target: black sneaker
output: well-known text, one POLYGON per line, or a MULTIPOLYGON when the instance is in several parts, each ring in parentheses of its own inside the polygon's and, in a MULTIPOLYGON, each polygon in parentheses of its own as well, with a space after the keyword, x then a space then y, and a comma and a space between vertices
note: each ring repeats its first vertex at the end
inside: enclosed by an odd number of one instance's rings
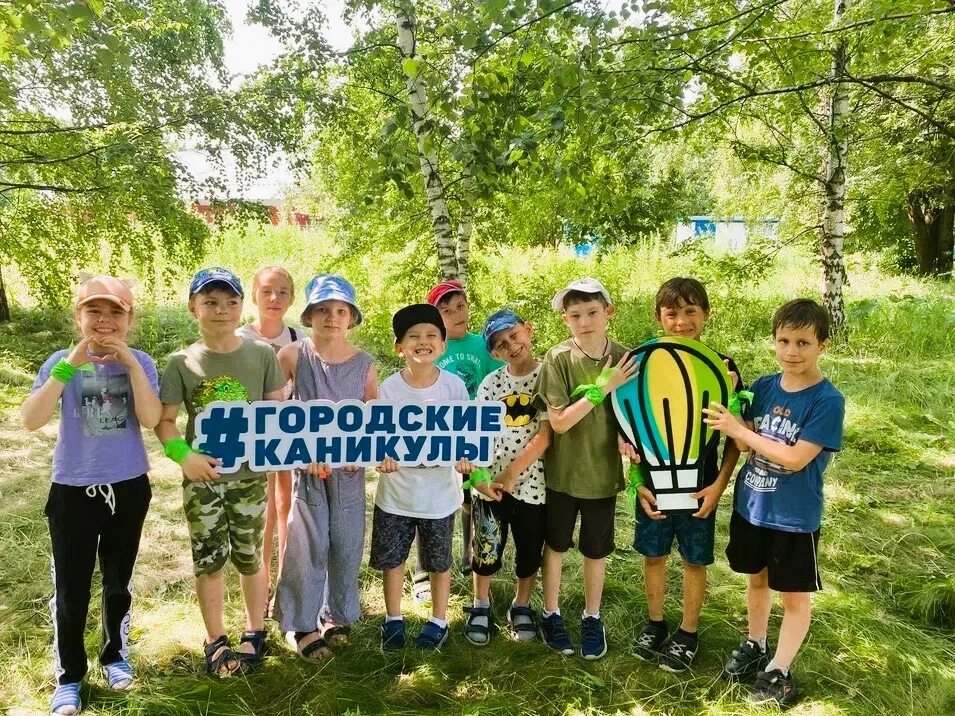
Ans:
POLYGON ((747 696, 748 703, 756 705, 774 705, 781 708, 787 707, 795 703, 798 698, 799 694, 794 683, 792 673, 785 675, 777 668, 772 671, 761 671, 757 674, 754 691, 747 696))
POLYGON ((668 628, 665 622, 662 626, 648 622, 632 644, 631 652, 639 658, 646 661, 654 661, 661 655, 663 645, 666 641, 668 636, 668 628))
POLYGON ((754 677, 767 666, 770 660, 768 655, 769 645, 765 651, 761 649, 757 642, 747 639, 736 649, 732 653, 731 657, 723 667, 723 677, 731 681, 745 681, 754 677))
POLYGON ((661 656, 659 666, 662 669, 671 673, 681 673, 687 670, 691 665, 698 648, 698 637, 694 635, 689 635, 678 629, 669 640, 668 647, 661 656))
POLYGON ((567 632, 561 615, 556 613, 541 618, 538 625, 541 638, 548 646, 564 655, 569 655, 573 654, 574 650, 573 644, 567 632))

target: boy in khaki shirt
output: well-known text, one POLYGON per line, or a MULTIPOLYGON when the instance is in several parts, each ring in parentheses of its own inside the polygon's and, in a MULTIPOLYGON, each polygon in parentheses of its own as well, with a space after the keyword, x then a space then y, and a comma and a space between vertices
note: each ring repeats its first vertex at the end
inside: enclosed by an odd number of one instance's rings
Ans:
POLYGON ((584 557, 585 608, 581 623, 581 657, 591 660, 602 658, 607 653, 606 634, 599 615, 605 572, 605 557, 614 550, 614 519, 616 494, 625 487, 615 424, 609 406, 602 404, 607 395, 632 377, 635 363, 624 347, 610 340, 606 334, 607 323, 615 311, 609 294, 600 282, 590 277, 574 281, 555 295, 552 303, 570 329, 573 337, 553 347, 547 352, 535 390, 534 404, 548 413, 555 438, 544 456, 547 513, 543 573, 544 608, 540 622, 541 638, 553 649, 569 655, 574 649, 558 607, 563 555, 573 544, 573 532, 579 513, 581 523, 578 549, 584 557), (573 395, 579 386, 593 385, 604 370, 608 372, 602 386, 588 388, 582 396, 573 395))

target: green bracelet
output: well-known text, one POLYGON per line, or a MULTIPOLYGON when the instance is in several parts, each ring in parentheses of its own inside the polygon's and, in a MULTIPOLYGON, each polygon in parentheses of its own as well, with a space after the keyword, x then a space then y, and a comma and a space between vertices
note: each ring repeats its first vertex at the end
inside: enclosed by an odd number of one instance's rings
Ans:
POLYGON ((164 454, 178 464, 181 465, 188 456, 195 452, 187 442, 181 438, 177 438, 169 441, 164 445, 164 454))
POLYGON ((629 480, 627 490, 629 500, 632 508, 636 511, 636 506, 639 488, 643 485, 643 477, 639 467, 635 464, 631 463, 629 467, 629 480))
POLYGON ((63 383, 64 384, 68 384, 74 377, 78 369, 70 363, 65 358, 61 358, 53 367, 50 372, 50 377, 54 378, 63 383))
POLYGON ((463 485, 465 488, 476 487, 480 484, 489 483, 493 481, 493 474, 486 468, 478 468, 472 472, 469 479, 463 485))
POLYGON ((603 388, 606 384, 613 373, 613 369, 607 368, 600 373, 593 384, 585 384, 578 386, 571 394, 571 398, 581 394, 595 407, 599 407, 605 399, 603 388))

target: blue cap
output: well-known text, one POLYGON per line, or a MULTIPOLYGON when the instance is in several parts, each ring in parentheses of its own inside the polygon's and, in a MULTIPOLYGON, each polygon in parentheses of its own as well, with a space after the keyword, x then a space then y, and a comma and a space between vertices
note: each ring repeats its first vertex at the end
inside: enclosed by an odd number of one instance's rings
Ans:
POLYGON ((191 296, 197 293, 210 284, 216 282, 220 282, 225 284, 235 292, 239 297, 244 298, 244 294, 240 279, 233 273, 227 269, 219 267, 211 267, 202 269, 195 274, 190 285, 189 294, 191 296))
POLYGON ((494 334, 518 325, 524 323, 523 319, 509 309, 501 309, 489 316, 485 322, 482 331, 482 336, 485 342, 488 351, 492 351, 492 341, 494 334))
POLYGON ((355 325, 362 323, 362 314, 356 303, 355 289, 347 280, 340 276, 327 274, 319 274, 311 279, 306 288, 306 304, 301 316, 302 325, 311 327, 311 309, 319 303, 329 300, 338 300, 348 304, 355 311, 355 325))

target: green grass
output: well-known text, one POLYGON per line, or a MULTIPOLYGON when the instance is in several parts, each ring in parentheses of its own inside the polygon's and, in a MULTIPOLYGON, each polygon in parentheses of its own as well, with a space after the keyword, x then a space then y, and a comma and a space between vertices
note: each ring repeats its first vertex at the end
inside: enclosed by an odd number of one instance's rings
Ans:
MULTIPOLYGON (((826 589, 816 597, 812 629, 794 669, 806 697, 793 714, 955 714, 955 424, 950 407, 955 390, 955 292, 950 288, 887 275, 860 260, 850 264, 849 309, 852 333, 824 359, 824 369, 847 396, 846 446, 827 472, 821 563, 826 589)), ((702 621, 702 647, 691 675, 675 677, 629 656, 627 646, 646 617, 640 560, 630 547, 634 520, 623 498, 617 507, 617 551, 609 558, 604 610, 611 653, 597 664, 553 655, 539 644, 519 645, 497 634, 490 646, 480 650, 463 640, 461 607, 469 602, 468 583, 456 575, 452 593, 452 637, 440 656, 407 651, 387 658, 378 652, 378 624, 384 609, 379 575, 366 567, 362 574, 363 619, 348 646, 324 666, 299 661, 273 631, 272 656, 261 670, 246 678, 217 683, 203 676, 201 623, 192 590, 191 568, 177 475, 149 435, 154 496, 135 578, 133 659, 142 678, 130 695, 111 695, 95 674, 84 688, 85 713, 98 714, 543 714, 750 714, 741 690, 719 680, 719 668, 745 630, 744 579, 730 572, 722 556, 729 513, 728 496, 719 512, 718 551, 702 621)), ((69 319, 60 312, 30 309, 22 297, 12 325, 0 327, 0 548, 0 704, 12 713, 45 713, 52 682, 50 655, 48 538, 43 513, 55 425, 29 435, 18 425, 17 408, 41 360, 71 339, 69 319)), ((546 308, 550 294, 571 275, 597 274, 620 299, 612 330, 621 342, 635 344, 654 334, 650 299, 661 279, 694 268, 656 248, 616 250, 596 263, 584 264, 543 251, 486 249, 474 270, 474 313, 478 317, 511 300, 536 324, 538 349, 564 337, 559 320, 546 308)), ((792 295, 815 293, 817 272, 805 254, 786 252, 760 284, 708 282, 715 310, 705 337, 715 347, 734 355, 747 379, 774 369, 768 336, 771 309, 792 295)), ((432 278, 427 265, 411 274, 400 256, 349 257, 338 266, 356 283, 368 321, 355 338, 391 365, 388 318, 393 307, 420 295, 432 278)), ((330 266, 335 250, 307 233, 285 232, 248 236, 242 250, 223 245, 214 261, 237 267, 246 277, 260 262, 283 261, 303 285, 310 272, 330 266)), ((196 329, 174 297, 154 295, 137 318, 137 341, 158 358, 190 340, 196 329)), ((574 634, 583 599, 577 556, 568 557, 561 605, 574 634)), ((234 572, 228 571, 227 617, 234 634, 241 628, 241 600, 234 572)), ((679 566, 672 560, 667 617, 679 619, 679 566)), ((492 587, 499 618, 512 595, 511 577, 503 575, 492 587)), ((88 652, 96 654, 98 608, 89 617, 88 652)), ((413 631, 427 616, 407 600, 413 631)))

